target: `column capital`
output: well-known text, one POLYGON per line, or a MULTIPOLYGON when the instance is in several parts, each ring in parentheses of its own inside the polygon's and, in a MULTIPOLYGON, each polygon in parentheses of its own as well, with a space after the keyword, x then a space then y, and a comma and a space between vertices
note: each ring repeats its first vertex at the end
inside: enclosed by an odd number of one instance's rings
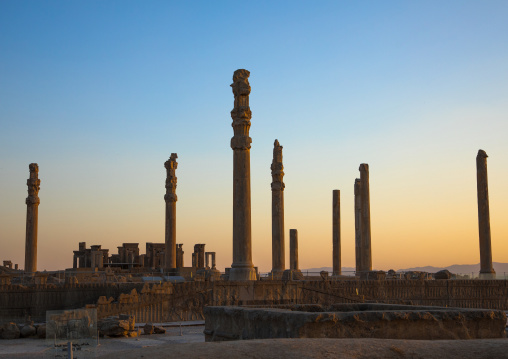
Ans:
POLYGON ((284 191, 285 185, 283 181, 284 173, 283 168, 284 170, 282 155, 282 151, 283 147, 279 143, 277 138, 274 143, 273 156, 271 167, 272 181, 271 185, 272 191, 284 191))
POLYGON ((28 191, 28 196, 26 199, 26 205, 36 205, 40 204, 40 200, 38 196, 41 181, 38 177, 39 168, 37 163, 32 163, 29 165, 30 177, 27 181, 28 191))
POLYGON ((248 79, 250 75, 250 72, 244 69, 239 69, 234 72, 233 78, 233 82, 231 85, 234 96, 234 107, 231 112, 231 116, 233 120, 232 125, 234 132, 234 136, 231 140, 231 146, 233 150, 246 150, 250 149, 252 140, 249 136, 249 132, 251 123, 250 122, 252 115, 249 105, 249 97, 251 89, 248 79))
POLYGON ((177 178, 175 172, 178 166, 178 162, 175 161, 178 157, 176 153, 172 153, 169 159, 164 163, 164 167, 165 167, 167 171, 167 175, 165 187, 166 189, 166 193, 164 197, 166 203, 171 202, 176 202, 177 200, 176 190, 177 184, 177 178))

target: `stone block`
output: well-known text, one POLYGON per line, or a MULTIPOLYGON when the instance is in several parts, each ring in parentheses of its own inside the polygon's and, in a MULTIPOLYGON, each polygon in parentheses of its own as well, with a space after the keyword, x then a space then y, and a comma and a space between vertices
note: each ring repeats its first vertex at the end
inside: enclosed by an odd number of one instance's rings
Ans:
POLYGON ((20 337, 20 330, 16 324, 11 322, 7 323, 6 323, 1 326, 0 327, 0 337, 3 339, 16 339, 20 337))

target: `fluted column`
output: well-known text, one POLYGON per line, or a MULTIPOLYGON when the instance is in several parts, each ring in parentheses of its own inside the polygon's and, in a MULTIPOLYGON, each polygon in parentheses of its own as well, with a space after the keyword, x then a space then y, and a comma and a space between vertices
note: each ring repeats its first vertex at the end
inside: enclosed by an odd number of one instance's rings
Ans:
POLYGON ((285 247, 284 224, 284 191, 285 185, 283 181, 284 171, 283 173, 282 148, 277 140, 274 141, 273 160, 271 166, 272 181, 271 185, 272 193, 272 272, 273 276, 277 277, 282 274, 285 268, 285 247))
POLYGON ((333 223, 332 227, 333 255, 333 275, 341 275, 341 234, 340 211, 340 190, 333 190, 332 209, 332 219, 333 223))
POLYGON ((370 210, 370 201, 369 178, 369 168, 368 164, 361 164, 359 168, 361 185, 360 191, 361 195, 361 206, 360 211, 361 227, 360 231, 361 235, 361 272, 372 271, 371 237, 370 210))
POLYGON ((177 197, 176 192, 177 182, 177 178, 175 174, 178 164, 176 160, 178 157, 176 153, 172 153, 168 161, 166 161, 164 165, 167 171, 166 186, 166 193, 164 197, 166 205, 165 237, 165 260, 164 267, 166 271, 176 268, 176 207, 177 197))
POLYGON ((32 163, 29 165, 30 177, 27 181, 28 191, 28 196, 26 199, 27 210, 26 225, 26 235, 25 258, 25 272, 32 273, 37 271, 37 246, 38 224, 38 208, 40 201, 38 195, 40 188, 40 181, 38 177, 39 168, 37 163, 32 163))
POLYGON ((492 255, 489 208, 488 183, 487 168, 487 156, 486 152, 480 149, 476 157, 477 179, 478 216, 480 253, 480 278, 487 279, 495 279, 495 272, 492 263, 492 255))
POLYGON ((231 116, 233 120, 232 126, 234 130, 234 135, 231 140, 231 147, 234 153, 233 158, 233 261, 229 276, 229 280, 256 280, 256 275, 252 259, 251 236, 251 201, 250 178, 250 149, 252 140, 249 136, 251 113, 249 105, 249 97, 251 89, 248 80, 250 74, 248 70, 241 69, 234 72, 232 88, 234 96, 234 108, 231 112, 231 116))
POLYGON ((360 191, 361 187, 361 180, 357 178, 354 185, 354 207, 355 229, 355 259, 356 271, 357 273, 361 272, 361 228, 361 195, 360 191))

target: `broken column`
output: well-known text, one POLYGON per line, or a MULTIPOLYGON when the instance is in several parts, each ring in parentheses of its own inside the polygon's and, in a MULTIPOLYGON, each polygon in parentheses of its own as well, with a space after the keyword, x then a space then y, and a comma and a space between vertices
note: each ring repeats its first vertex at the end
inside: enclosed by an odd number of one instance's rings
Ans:
POLYGON ((333 275, 341 275, 341 234, 340 211, 340 190, 333 190, 332 210, 333 214, 332 216, 333 224, 332 228, 333 254, 333 275))
POLYGON ((485 279, 495 279, 496 275, 492 263, 492 251, 491 242, 490 223, 489 206, 488 187, 487 164, 487 156, 486 152, 480 149, 478 152, 476 159, 477 175, 477 187, 478 209, 479 240, 480 244, 480 278, 485 279))
POLYGON ((233 164, 233 262, 229 274, 229 280, 256 280, 256 273, 252 260, 251 235, 251 207, 250 184, 250 151, 252 139, 249 136, 251 113, 249 105, 249 96, 251 89, 248 81, 249 71, 240 69, 234 72, 232 88, 234 96, 234 108, 231 112, 231 116, 233 120, 232 126, 234 130, 234 135, 231 140, 231 147, 234 151, 233 164))
POLYGON ((272 195, 272 278, 280 278, 285 268, 285 253, 284 222, 284 190, 285 186, 283 181, 284 171, 283 173, 282 148, 277 140, 274 141, 273 158, 271 166, 272 181, 271 185, 272 195))
POLYGON ((184 266, 184 257, 183 244, 177 244, 176 253, 176 267, 179 268, 183 268, 184 266))
POLYGON ((355 229, 355 265, 356 271, 358 274, 361 270, 361 195, 360 191, 361 185, 361 180, 357 178, 354 185, 354 207, 355 229))
POLYGON ((370 210, 369 178, 369 168, 368 164, 361 164, 359 168, 360 172, 360 194, 361 200, 360 217, 361 225, 360 227, 361 239, 360 243, 361 247, 361 256, 360 261, 361 263, 360 274, 368 272, 372 270, 371 240, 370 210))
POLYGON ((197 268, 205 268, 205 244, 195 244, 194 249, 193 258, 194 262, 195 262, 193 266, 197 268))
POLYGON ((40 201, 38 195, 40 188, 40 181, 38 178, 38 173, 39 169, 37 163, 32 163, 29 165, 30 177, 27 181, 28 191, 28 196, 26 199, 27 210, 26 225, 26 235, 25 258, 25 272, 32 273, 37 271, 37 244, 38 222, 38 208, 40 201))
POLYGON ((168 161, 166 161, 164 165, 167 171, 167 175, 165 187, 166 187, 166 193, 164 197, 166 205, 165 239, 165 270, 167 271, 176 268, 176 205, 177 197, 176 192, 177 182, 177 178, 175 174, 178 164, 176 161, 178 157, 176 153, 172 153, 168 161))

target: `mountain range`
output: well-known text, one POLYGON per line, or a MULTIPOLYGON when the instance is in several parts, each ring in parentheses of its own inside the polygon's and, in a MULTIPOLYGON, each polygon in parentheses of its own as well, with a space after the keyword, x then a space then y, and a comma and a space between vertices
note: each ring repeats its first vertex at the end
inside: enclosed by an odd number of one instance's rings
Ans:
MULTIPOLYGON (((476 277, 480 270, 480 263, 476 264, 456 264, 445 267, 436 267, 432 266, 414 267, 395 270, 398 272, 421 271, 423 272, 434 273, 445 269, 455 274, 469 274, 473 273, 476 277)), ((498 278, 504 275, 508 275, 508 263, 493 262, 493 266, 498 278)), ((322 268, 316 268, 302 269, 301 272, 309 272, 332 271, 332 267, 320 267, 322 268)), ((352 274, 355 270, 355 268, 349 267, 342 267, 342 273, 345 275, 352 274)))

